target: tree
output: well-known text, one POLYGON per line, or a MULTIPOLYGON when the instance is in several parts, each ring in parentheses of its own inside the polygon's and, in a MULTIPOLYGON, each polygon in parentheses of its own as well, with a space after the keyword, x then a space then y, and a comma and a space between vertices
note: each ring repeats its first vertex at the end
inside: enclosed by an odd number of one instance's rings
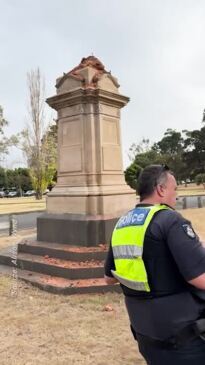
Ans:
POLYGON ((149 151, 151 149, 150 144, 150 140, 145 138, 143 138, 138 144, 134 143, 132 143, 131 147, 129 149, 128 156, 130 160, 131 161, 133 162, 137 154, 141 153, 145 153, 149 151))
POLYGON ((165 163, 165 161, 162 155, 156 151, 152 149, 149 150, 149 151, 142 153, 137 154, 135 157, 135 163, 141 167, 142 168, 143 168, 151 164, 160 164, 165 163))
POLYGON ((56 140, 52 131, 52 127, 46 123, 45 112, 44 89, 44 81, 41 75, 39 68, 31 71, 27 74, 27 78, 29 95, 29 123, 26 128, 22 131, 23 141, 23 145, 22 147, 27 159, 33 186, 36 192, 36 199, 41 199, 44 191, 50 183, 55 172, 56 166, 56 140))
POLYGON ((152 149, 158 152, 162 157, 164 161, 175 174, 176 178, 178 182, 185 180, 190 177, 189 171, 188 171, 186 163, 183 158, 184 148, 184 139, 181 133, 182 132, 177 132, 177 131, 170 128, 169 127, 164 134, 163 138, 158 142, 153 145, 152 149))
MULTIPOLYGON (((127 183, 132 187, 136 185, 136 177, 134 176, 134 172, 138 167, 143 168, 150 164, 167 164, 174 173, 178 182, 189 180, 193 180, 196 178, 197 183, 204 183, 205 169, 205 127, 204 125, 200 130, 186 131, 179 132, 170 128, 166 130, 162 139, 151 146, 149 144, 149 140, 144 138, 138 145, 133 143, 129 149, 130 157, 132 164, 125 170, 127 183)), ((202 123, 205 123, 205 109, 203 113, 202 123)))
POLYGON ((203 127, 199 130, 187 131, 185 131, 186 137, 184 145, 185 146, 185 150, 184 155, 183 157, 189 167, 192 178, 194 178, 197 174, 204 173, 205 173, 205 127, 203 127))
POLYGON ((49 125, 44 135, 42 140, 42 144, 44 151, 44 155, 45 161, 44 159, 45 167, 45 175, 47 182, 47 186, 51 187, 55 184, 56 180, 57 170, 56 172, 57 151, 57 125, 55 121, 54 120, 55 124, 49 125))
POLYGON ((148 150, 148 144, 144 150, 144 143, 143 141, 149 141, 147 140, 143 140, 139 145, 137 145, 133 144, 135 151, 139 151, 135 156, 133 161, 124 172, 125 178, 125 180, 130 187, 136 190, 137 188, 137 183, 138 177, 142 169, 148 165, 153 164, 157 164, 164 163, 162 156, 155 150, 153 150, 150 146, 148 150))
POLYGON ((134 162, 124 171, 125 179, 126 182, 132 189, 137 190, 137 180, 142 169, 141 167, 134 162))
POLYGON ((205 173, 201 174, 196 175, 195 180, 196 184, 198 185, 202 184, 205 190, 205 173))
POLYGON ((6 173, 4 168, 2 167, 0 167, 0 188, 6 188, 6 190, 8 185, 7 180, 6 173))
POLYGON ((125 170, 125 179, 128 184, 133 188, 135 188, 137 184, 137 179, 135 173, 139 168, 142 169, 151 164, 167 164, 171 170, 173 170, 175 174, 178 181, 183 180, 187 178, 187 167, 182 157, 184 150, 184 140, 181 133, 176 131, 172 129, 167 129, 162 139, 158 142, 150 146, 149 140, 144 138, 138 145, 132 143, 130 150, 132 158, 132 162, 130 166, 125 170))
POLYGON ((177 132, 177 131, 170 128, 168 128, 165 132, 163 138, 158 142, 153 144, 153 149, 158 151, 162 154, 168 154, 172 156, 174 156, 177 154, 181 154, 183 151, 183 144, 184 140, 180 132, 177 132))
POLYGON ((2 106, 0 104, 0 157, 6 154, 8 154, 9 148, 10 147, 18 144, 18 137, 14 135, 13 135, 10 137, 9 138, 5 136, 4 132, 4 128, 8 125, 8 121, 4 118, 2 106))
POLYGON ((7 169, 0 167, 0 189, 4 188, 5 189, 7 190, 11 188, 14 188, 19 191, 20 195, 23 191, 31 190, 32 188, 32 184, 29 171, 27 168, 23 168, 7 169))
POLYGON ((14 184, 20 195, 22 195, 24 191, 31 190, 32 190, 32 183, 29 170, 28 168, 24 168, 18 167, 20 168, 16 168, 13 170, 14 184))

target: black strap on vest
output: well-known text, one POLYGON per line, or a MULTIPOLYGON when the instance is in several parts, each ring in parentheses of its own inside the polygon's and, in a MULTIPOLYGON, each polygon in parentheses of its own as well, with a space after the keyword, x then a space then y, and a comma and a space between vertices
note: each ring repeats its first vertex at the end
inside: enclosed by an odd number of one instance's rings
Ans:
POLYGON ((136 340, 140 340, 145 343, 158 347, 162 349, 178 349, 182 347, 191 341, 195 339, 200 337, 204 342, 205 340, 205 318, 201 318, 190 324, 184 328, 179 331, 175 336, 171 337, 166 340, 160 340, 145 336, 135 332, 132 326, 131 327, 132 332, 136 340))

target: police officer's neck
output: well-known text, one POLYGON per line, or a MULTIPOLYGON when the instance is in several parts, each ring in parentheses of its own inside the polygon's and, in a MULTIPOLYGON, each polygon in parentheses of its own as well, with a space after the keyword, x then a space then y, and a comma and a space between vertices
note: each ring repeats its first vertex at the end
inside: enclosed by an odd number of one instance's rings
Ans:
POLYGON ((154 195, 149 197, 148 197, 141 200, 140 201, 141 204, 148 204, 152 205, 161 204, 163 203, 162 198, 154 195))

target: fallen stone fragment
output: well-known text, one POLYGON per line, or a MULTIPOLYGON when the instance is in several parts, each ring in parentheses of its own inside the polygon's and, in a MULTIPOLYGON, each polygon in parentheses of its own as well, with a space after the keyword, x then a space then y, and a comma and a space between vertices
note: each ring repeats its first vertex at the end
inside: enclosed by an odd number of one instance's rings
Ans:
POLYGON ((108 304, 103 307, 103 311, 105 311, 109 312, 114 311, 114 309, 111 304, 108 304))

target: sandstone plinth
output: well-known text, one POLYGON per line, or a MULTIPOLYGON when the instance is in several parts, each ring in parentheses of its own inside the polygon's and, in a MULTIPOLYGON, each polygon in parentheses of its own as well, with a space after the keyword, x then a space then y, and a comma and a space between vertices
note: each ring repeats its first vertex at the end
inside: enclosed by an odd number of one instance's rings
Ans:
POLYGON ((126 185, 124 178, 122 160, 120 125, 120 111, 128 102, 129 98, 119 93, 119 85, 117 79, 111 75, 97 58, 92 56, 83 59, 79 65, 69 72, 58 78, 56 84, 57 94, 47 99, 48 104, 58 112, 58 172, 57 183, 52 192, 47 195, 47 214, 38 221, 38 240, 76 244, 98 244, 100 238, 107 240, 117 218, 125 211, 132 208, 135 203, 135 192, 126 185), (104 234, 98 233, 99 229, 104 230, 104 234), (75 227, 75 231, 71 233, 72 227, 75 227))

